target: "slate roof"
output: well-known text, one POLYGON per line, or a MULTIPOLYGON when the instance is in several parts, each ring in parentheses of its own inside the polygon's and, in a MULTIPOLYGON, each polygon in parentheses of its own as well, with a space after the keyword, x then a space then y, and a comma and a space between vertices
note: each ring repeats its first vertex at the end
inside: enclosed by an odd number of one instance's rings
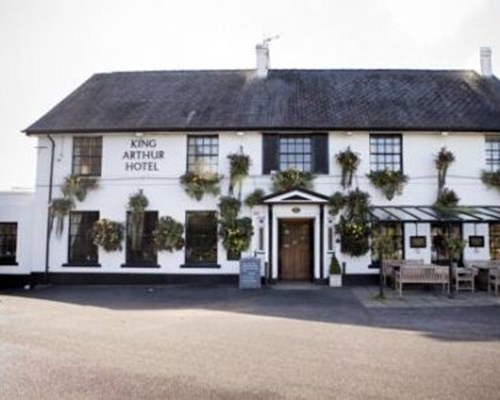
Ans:
POLYGON ((496 77, 486 78, 472 71, 424 70, 271 70, 265 79, 255 78, 253 70, 208 70, 195 71, 114 72, 94 75, 43 117, 25 130, 28 134, 43 133, 118 132, 129 131, 271 130, 389 130, 500 131, 500 82, 496 77))

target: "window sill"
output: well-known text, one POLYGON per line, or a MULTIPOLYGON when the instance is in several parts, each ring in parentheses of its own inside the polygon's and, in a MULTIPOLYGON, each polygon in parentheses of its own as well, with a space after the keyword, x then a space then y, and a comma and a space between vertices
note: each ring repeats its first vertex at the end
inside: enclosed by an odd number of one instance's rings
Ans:
POLYGON ((220 264, 212 263, 201 263, 195 264, 197 263, 192 263, 190 264, 184 264, 180 265, 180 268, 193 269, 202 269, 206 268, 215 269, 219 269, 221 268, 220 264))
POLYGON ((136 263, 124 263, 126 264, 121 264, 120 268, 138 268, 142 269, 153 268, 158 268, 162 267, 158 264, 154 264, 136 263))
POLYGON ((65 263, 61 265, 63 266, 61 267, 73 267, 80 268, 78 267, 87 268, 100 268, 102 264, 98 263, 65 263))
POLYGON ((19 266, 17 262, 0 262, 0 267, 19 266))

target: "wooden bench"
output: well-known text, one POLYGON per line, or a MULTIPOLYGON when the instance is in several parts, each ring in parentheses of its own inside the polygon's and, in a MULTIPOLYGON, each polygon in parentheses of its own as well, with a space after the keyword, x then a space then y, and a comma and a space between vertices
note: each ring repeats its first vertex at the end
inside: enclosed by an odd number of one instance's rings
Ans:
POLYGON ((399 269, 395 269, 394 273, 395 285, 395 289, 399 291, 399 296, 402 296, 403 284, 442 284, 443 288, 443 292, 447 288, 449 294, 449 271, 448 267, 429 265, 402 265, 399 269))
POLYGON ((493 286, 495 293, 496 296, 498 296, 500 285, 500 267, 496 267, 489 270, 488 275, 488 292, 490 292, 492 286, 493 286))
POLYGON ((424 265, 424 259, 409 259, 403 260, 391 259, 387 259, 382 262, 382 267, 383 283, 385 287, 387 284, 387 279, 389 278, 394 286, 394 271, 400 267, 406 265, 424 265))

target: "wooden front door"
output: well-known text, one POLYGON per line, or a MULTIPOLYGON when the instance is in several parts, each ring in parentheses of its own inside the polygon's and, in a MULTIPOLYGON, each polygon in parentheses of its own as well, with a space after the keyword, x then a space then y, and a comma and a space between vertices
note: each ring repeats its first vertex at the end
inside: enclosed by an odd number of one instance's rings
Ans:
POLYGON ((307 281, 311 280, 312 260, 312 220, 282 220, 279 225, 279 244, 280 249, 279 253, 280 263, 280 279, 294 281, 307 281))

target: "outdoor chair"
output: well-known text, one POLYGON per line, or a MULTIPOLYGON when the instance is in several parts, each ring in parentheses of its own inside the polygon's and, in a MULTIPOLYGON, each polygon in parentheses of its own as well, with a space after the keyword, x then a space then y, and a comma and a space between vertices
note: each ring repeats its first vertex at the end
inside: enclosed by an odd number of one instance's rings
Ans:
POLYGON ((493 286, 495 293, 496 296, 498 296, 499 289, 500 285, 500 267, 497 266, 496 268, 492 268, 489 270, 488 277, 488 292, 492 291, 491 290, 492 285, 493 286))
POLYGON ((475 278, 479 270, 471 267, 463 267, 453 267, 453 275, 455 280, 456 290, 457 292, 461 290, 471 290, 474 294, 475 288, 475 278))

